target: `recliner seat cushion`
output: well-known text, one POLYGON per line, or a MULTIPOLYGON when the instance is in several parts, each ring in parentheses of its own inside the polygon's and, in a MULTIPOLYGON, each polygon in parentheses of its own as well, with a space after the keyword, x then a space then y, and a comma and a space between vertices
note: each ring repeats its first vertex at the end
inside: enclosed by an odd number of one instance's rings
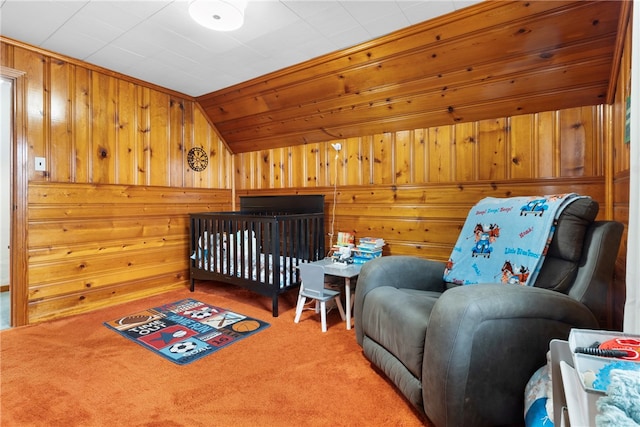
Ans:
POLYGON ((423 355, 425 344, 425 338, 431 310, 441 294, 437 292, 429 292, 406 289, 399 289, 387 286, 383 286, 370 291, 364 303, 362 323, 367 336, 379 344, 401 361, 416 378, 421 379, 423 355), (388 303, 393 300, 393 304, 388 303))

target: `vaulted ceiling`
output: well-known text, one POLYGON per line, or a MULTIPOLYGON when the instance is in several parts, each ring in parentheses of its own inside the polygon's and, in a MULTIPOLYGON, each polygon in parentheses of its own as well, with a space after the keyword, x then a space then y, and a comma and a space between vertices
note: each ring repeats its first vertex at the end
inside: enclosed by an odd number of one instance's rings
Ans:
MULTIPOLYGON (((197 96, 227 87, 312 58, 382 36, 396 30, 463 8, 480 0, 247 0, 244 26, 234 31, 217 32, 196 24, 187 11, 192 0, 0 0, 0 35, 111 70, 143 81, 191 96, 197 96)), ((244 0, 220 0, 232 3, 244 0)))
POLYGON ((612 102, 623 37, 619 30, 629 15, 631 2, 621 1, 486 1, 338 52, 326 55, 220 90, 196 98, 233 153, 348 138, 356 136, 453 124, 457 123, 612 102))

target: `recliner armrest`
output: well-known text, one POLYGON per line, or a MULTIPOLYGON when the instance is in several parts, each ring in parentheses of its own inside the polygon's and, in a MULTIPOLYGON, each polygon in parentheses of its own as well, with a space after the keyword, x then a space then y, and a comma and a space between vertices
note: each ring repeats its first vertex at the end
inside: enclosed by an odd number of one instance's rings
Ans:
POLYGON ((446 290, 443 278, 445 263, 411 256, 398 256, 385 256, 371 260, 362 266, 357 282, 354 306, 354 312, 356 335, 357 342, 361 345, 363 336, 361 317, 364 300, 366 296, 372 289, 382 286, 389 286, 397 288, 405 288, 439 292, 446 290))
POLYGON ((435 425, 472 425, 489 420, 494 425, 507 424, 521 415, 508 412, 524 406, 524 388, 531 375, 545 363, 545 356, 552 338, 566 339, 571 328, 597 328, 597 320, 586 306, 559 292, 531 287, 499 284, 480 284, 463 286, 445 291, 432 310, 425 342, 422 379, 425 410, 435 425), (447 414, 455 414, 456 420, 446 419, 447 414), (461 405, 456 408, 447 407, 451 405, 461 405))

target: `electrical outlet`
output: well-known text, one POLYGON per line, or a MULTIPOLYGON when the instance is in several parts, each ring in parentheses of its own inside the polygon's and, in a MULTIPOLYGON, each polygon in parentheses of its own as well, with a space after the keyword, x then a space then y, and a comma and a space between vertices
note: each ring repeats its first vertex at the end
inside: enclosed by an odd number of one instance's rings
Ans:
POLYGON ((35 157, 35 171, 46 171, 46 161, 44 157, 35 157))

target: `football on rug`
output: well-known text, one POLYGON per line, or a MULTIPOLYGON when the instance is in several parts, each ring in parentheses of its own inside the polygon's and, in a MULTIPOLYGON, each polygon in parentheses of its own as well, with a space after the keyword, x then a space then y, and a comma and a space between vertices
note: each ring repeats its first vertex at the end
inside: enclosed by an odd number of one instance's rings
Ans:
POLYGON ((186 299, 149 309, 104 323, 108 327, 148 349, 153 351, 177 364, 184 365, 199 359, 268 327, 268 323, 219 307, 214 306, 192 299, 186 299))

